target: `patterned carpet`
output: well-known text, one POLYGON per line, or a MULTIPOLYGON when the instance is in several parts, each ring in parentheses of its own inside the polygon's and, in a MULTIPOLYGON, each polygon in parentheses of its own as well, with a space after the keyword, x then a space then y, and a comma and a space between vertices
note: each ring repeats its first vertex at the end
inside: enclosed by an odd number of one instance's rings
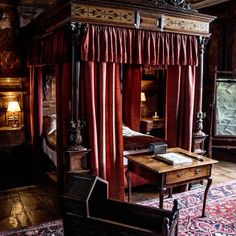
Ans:
MULTIPOLYGON (((173 198, 166 198, 164 204, 164 208, 168 209, 172 209, 172 203, 174 198, 178 199, 180 209, 179 236, 231 236, 236 235, 236 180, 231 182, 211 186, 208 196, 206 210, 207 217, 201 219, 202 203, 204 188, 198 189, 174 195, 173 198)), ((23 228, 5 232, 0 232, 0 236, 12 235, 17 236, 29 235, 34 236, 38 235, 49 236, 63 236, 63 224, 61 220, 50 222, 33 227, 27 228, 23 228)), ((138 204, 154 207, 158 207, 158 199, 154 199, 141 202, 138 204)))
MULTIPOLYGON (((203 218, 201 217, 202 207, 204 188, 190 191, 174 195, 173 198, 165 199, 164 204, 164 209, 172 209, 172 205, 173 199, 178 199, 180 211, 179 230, 179 236, 188 236, 192 235, 199 236, 227 236, 236 235, 236 180, 231 182, 215 185, 211 186, 208 195, 206 206, 206 213, 207 217, 203 218)), ((158 200, 156 199, 140 202, 140 204, 154 207, 158 207, 158 200)))
POLYGON ((26 227, 18 229, 8 231, 4 232, 0 232, 0 236, 62 236, 64 235, 63 226, 62 220, 58 220, 50 222, 31 227, 26 227))

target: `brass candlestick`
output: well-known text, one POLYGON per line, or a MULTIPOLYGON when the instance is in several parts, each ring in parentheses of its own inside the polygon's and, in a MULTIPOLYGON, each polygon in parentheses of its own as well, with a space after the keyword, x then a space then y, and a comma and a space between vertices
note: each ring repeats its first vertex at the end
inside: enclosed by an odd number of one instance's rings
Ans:
POLYGON ((154 116, 152 116, 154 122, 158 121, 159 119, 159 115, 158 117, 157 112, 155 112, 154 116))

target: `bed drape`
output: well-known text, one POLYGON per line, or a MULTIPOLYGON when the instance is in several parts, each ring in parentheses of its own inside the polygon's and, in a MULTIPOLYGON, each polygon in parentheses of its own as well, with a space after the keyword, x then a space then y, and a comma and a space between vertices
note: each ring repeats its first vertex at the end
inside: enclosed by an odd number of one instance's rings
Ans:
MULTIPOLYGON (((76 54, 81 56, 76 60, 81 61, 81 67, 80 82, 84 83, 86 96, 79 100, 85 102, 86 106, 80 107, 79 110, 84 112, 80 116, 87 118, 89 129, 89 144, 92 150, 91 159, 92 173, 106 178, 110 183, 110 191, 111 197, 121 199, 123 198, 123 161, 122 153, 123 149, 122 138, 122 110, 119 75, 119 64, 134 66, 140 65, 159 66, 168 66, 167 102, 168 106, 173 108, 178 113, 178 119, 167 120, 167 135, 171 137, 170 145, 179 145, 188 149, 191 145, 191 131, 190 133, 192 115, 190 107, 192 103, 192 91, 194 84, 194 76, 190 69, 198 65, 198 37, 190 35, 162 32, 148 31, 137 29, 122 28, 109 26, 88 25, 87 29, 83 34, 79 50, 76 54), (182 108, 182 102, 185 98, 189 105, 188 109, 182 108), (186 127, 181 124, 179 117, 185 117, 186 127), (173 132, 178 132, 177 138, 174 133, 170 134, 171 130, 170 125, 174 127, 173 132), (189 68, 189 73, 183 73, 183 67, 189 68), (177 86, 176 92, 171 86, 177 86), (176 95, 171 100, 172 92, 176 95), (182 96, 182 93, 190 95, 182 96), (179 98, 180 95, 181 100, 173 100, 179 98), (182 140, 177 143, 177 139, 182 140), (190 143, 186 143, 187 138, 190 143)), ((33 45, 28 56, 28 64, 32 66, 49 64, 59 65, 71 61, 71 41, 68 41, 68 34, 61 30, 36 41, 33 45)), ((32 140, 39 134, 40 124, 33 120, 37 115, 34 106, 34 99, 38 99, 37 89, 41 87, 39 84, 36 90, 34 77, 36 73, 32 67, 31 76, 33 93, 31 102, 32 140)), ((70 103, 68 97, 62 98, 69 91, 63 88, 64 80, 71 80, 71 69, 66 72, 62 72, 62 68, 57 71, 60 84, 60 88, 57 88, 57 97, 60 96, 59 100, 69 107, 70 103)), ((59 122, 62 135, 64 135, 63 120, 67 114, 67 110, 61 117, 59 122)), ((135 78, 133 75, 133 86, 140 86, 139 77, 135 78)), ((173 115, 168 107, 168 117, 173 115)), ((135 99, 140 99, 140 92, 135 99)), ((59 111, 64 113, 64 108, 59 111)), ((59 161, 62 162, 62 154, 59 161)), ((59 141, 63 144, 64 140, 59 141)), ((83 92, 81 90, 80 97, 83 92)), ((56 104, 60 107, 60 103, 56 104)))
POLYGON ((172 33, 148 31, 142 30, 122 28, 107 26, 89 25, 88 29, 83 37, 81 45, 81 60, 88 61, 109 62, 122 63, 127 70, 124 69, 124 77, 123 82, 124 94, 127 100, 126 105, 130 114, 129 117, 125 117, 126 121, 134 128, 138 128, 138 124, 132 124, 136 122, 130 119, 136 118, 131 108, 131 110, 128 102, 136 104, 139 99, 140 76, 135 75, 135 65, 161 66, 163 65, 168 68, 167 99, 167 106, 172 108, 167 110, 168 116, 173 116, 167 122, 167 139, 169 146, 179 146, 190 149, 191 143, 191 132, 189 131, 192 127, 192 121, 194 101, 195 69, 198 64, 199 51, 198 44, 198 37, 196 36, 172 33), (182 107, 182 97, 185 99, 186 107, 182 107), (187 127, 182 124, 181 117, 185 117, 184 121, 187 127), (135 97, 132 98, 133 90, 137 92, 135 97), (129 96, 126 96, 128 90, 130 91, 129 96), (179 117, 174 119, 177 115, 179 117), (169 111, 172 109, 174 112, 169 111), (132 86, 132 90, 129 88, 132 86), (177 136, 174 141, 176 134, 177 136))
POLYGON ((195 88, 195 74, 196 70, 195 66, 169 66, 167 70, 167 78, 166 87, 167 91, 166 106, 166 118, 165 116, 166 124, 166 139, 169 147, 181 147, 185 149, 190 151, 192 143, 193 119, 194 104, 195 88))
POLYGON ((40 158, 39 154, 40 152, 41 142, 41 138, 43 130, 43 113, 42 115, 43 110, 42 101, 43 103, 42 82, 42 67, 30 67, 30 92, 31 90, 30 97, 30 111, 31 109, 30 118, 31 142, 33 147, 33 150, 32 150, 34 158, 32 161, 33 161, 33 168, 35 169, 35 173, 37 174, 39 170, 40 158))
POLYGON ((89 61, 112 62, 124 64, 157 65, 198 65, 198 54, 199 56, 198 47, 198 37, 196 36, 164 32, 148 31, 137 29, 122 28, 109 26, 89 25, 87 30, 84 35, 81 44, 81 61, 89 61))
MULTIPOLYGON (((123 95, 127 100, 123 103, 127 113, 123 116, 125 123, 136 130, 139 129, 139 120, 140 112, 138 106, 131 107, 131 103, 139 104, 140 100, 141 80, 140 65, 161 66, 163 65, 168 66, 169 73, 167 87, 167 105, 173 108, 174 113, 169 109, 166 116, 172 116, 174 117, 166 120, 168 128, 167 129, 167 141, 169 146, 178 146, 190 149, 191 143, 192 113, 192 108, 193 100, 191 100, 194 94, 194 81, 195 77, 190 73, 185 73, 183 68, 190 66, 193 68, 198 65, 198 40, 196 36, 170 33, 156 32, 107 26, 89 25, 87 30, 82 38, 80 55, 82 61, 88 62, 107 63, 105 64, 115 63, 123 64, 124 67, 122 84, 123 88, 123 95), (187 99, 187 108, 181 103, 187 99), (172 92, 176 94, 172 99, 168 99, 172 96, 172 92), (176 115, 174 112, 177 112, 178 118, 174 119, 176 115), (175 89, 170 86, 176 85, 175 89), (181 118, 185 119, 183 124, 181 118)), ((93 156, 92 159, 94 167, 98 162, 114 164, 109 154, 103 156, 104 152, 93 156)), ((123 176, 119 174, 123 173, 123 166, 121 162, 121 165, 114 169, 114 176, 119 175, 119 182, 123 183, 123 176)), ((106 114, 110 107, 100 107, 97 111, 101 114, 106 114)), ((98 100, 104 102, 103 98, 96 97, 98 100)), ((100 137, 98 133, 92 138, 100 137)), ((110 129, 113 127, 109 125, 106 128, 110 129)), ((91 148, 95 145, 95 139, 91 148)), ((91 93, 95 88, 91 88, 91 93)), ((113 189, 112 181, 110 185, 113 189)), ((114 133, 111 137, 115 138, 114 133)), ((119 133, 122 134, 120 129, 119 133)))
POLYGON ((66 122, 69 116, 70 112, 69 104, 71 92, 71 64, 69 63, 64 63, 62 64, 60 63, 55 65, 56 88, 56 104, 57 110, 56 108, 57 126, 57 139, 56 143, 57 143, 56 147, 57 155, 57 167, 58 177, 59 189, 63 190, 64 175, 63 171, 64 165, 63 160, 64 152, 64 148, 68 146, 67 145, 68 140, 66 122))
POLYGON ((125 124, 133 130, 138 131, 140 130, 140 103, 141 85, 142 73, 142 69, 140 65, 124 65, 123 68, 123 75, 122 86, 123 94, 122 92, 123 108, 123 123, 125 124))
POLYGON ((91 150, 91 168, 92 174, 97 175, 109 181, 109 193, 111 198, 122 199, 124 198, 124 184, 123 179, 124 175, 123 170, 123 150, 122 127, 122 104, 120 82, 120 75, 119 64, 115 63, 91 62, 81 62, 81 80, 83 80, 85 90, 80 90, 84 95, 86 106, 86 117, 88 125, 89 138, 89 142, 91 150))

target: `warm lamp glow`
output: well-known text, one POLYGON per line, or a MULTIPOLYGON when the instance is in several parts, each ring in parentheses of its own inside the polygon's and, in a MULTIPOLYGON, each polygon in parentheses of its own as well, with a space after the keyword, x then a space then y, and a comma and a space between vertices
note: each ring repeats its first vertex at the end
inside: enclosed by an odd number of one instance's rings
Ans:
MULTIPOLYGON (((8 103, 8 106, 7 110, 8 112, 12 112, 13 113, 12 118, 12 127, 18 127, 19 125, 18 118, 19 117, 15 115, 15 112, 20 112, 21 110, 18 102, 16 101, 12 101, 8 103)), ((10 117, 9 118, 10 120, 10 117)))
POLYGON ((146 97, 144 92, 141 92, 141 100, 142 102, 146 101, 146 97))
POLYGON ((11 101, 13 102, 9 102, 8 105, 7 111, 10 112, 17 112, 21 111, 19 104, 17 101, 11 101))

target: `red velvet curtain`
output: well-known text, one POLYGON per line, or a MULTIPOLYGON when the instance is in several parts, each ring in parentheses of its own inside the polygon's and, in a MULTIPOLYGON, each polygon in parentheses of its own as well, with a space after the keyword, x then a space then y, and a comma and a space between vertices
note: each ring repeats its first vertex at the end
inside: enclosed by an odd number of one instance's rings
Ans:
POLYGON ((69 34, 67 33, 63 30, 59 30, 53 34, 48 35, 43 38, 38 39, 34 39, 29 47, 27 58, 27 61, 28 65, 47 65, 68 62, 71 60, 71 42, 69 39, 69 34))
MULTIPOLYGON (((121 118, 114 122, 107 122, 108 114, 113 114, 110 109, 113 109, 112 103, 105 102, 110 95, 104 93, 106 90, 105 82, 108 77, 109 73, 105 73, 105 67, 109 68, 112 63, 130 64, 125 66, 127 69, 124 78, 124 96, 127 100, 123 102, 126 110, 131 109, 128 117, 124 116, 125 122, 131 127, 138 130, 138 124, 132 120, 137 118, 139 112, 137 106, 132 111, 131 106, 133 102, 137 105, 140 98, 140 76, 138 67, 133 65, 150 65, 154 66, 163 65, 169 66, 168 72, 167 93, 167 111, 166 115, 167 129, 167 138, 170 138, 169 142, 170 146, 180 146, 189 149, 191 145, 192 111, 192 85, 194 88, 194 76, 191 69, 188 65, 194 66, 198 65, 198 40, 197 36, 160 32, 155 32, 133 29, 121 28, 109 26, 89 25, 87 30, 83 36, 81 44, 81 60, 84 61, 84 73, 81 77, 84 81, 86 93, 86 106, 81 109, 86 111, 89 128, 89 135, 92 152, 92 169, 93 173, 105 178, 109 181, 111 189, 110 192, 113 197, 121 196, 123 192, 121 188, 123 187, 122 139, 121 118), (119 163, 116 168, 112 168, 116 159, 115 152, 119 152, 119 163), (117 133, 110 133, 108 137, 105 126, 106 125, 107 130, 113 130, 115 126, 117 133), (185 110, 184 102, 186 98, 188 102, 188 106, 185 110), (185 73, 184 66, 189 69, 189 73, 185 73), (114 189, 116 185, 120 189, 114 189), (113 149, 115 145, 118 149, 113 149)), ((117 113, 121 112, 117 106, 117 113)))
POLYGON ((137 29, 120 28, 109 26, 89 25, 88 29, 84 34, 81 45, 81 61, 90 61, 113 62, 125 64, 160 65, 198 65, 198 37, 196 36, 163 32, 148 31, 137 29))
POLYGON ((31 142, 33 146, 33 167, 36 174, 38 171, 39 164, 40 158, 39 153, 40 153, 42 130, 43 122, 42 124, 43 111, 42 107, 43 108, 42 104, 43 100, 42 87, 42 67, 30 67, 30 92, 31 90, 30 97, 30 111, 31 109, 30 116, 31 138, 31 142))
POLYGON ((124 65, 123 70, 123 78, 122 82, 123 88, 123 92, 122 96, 123 102, 123 123, 132 129, 138 131, 140 130, 140 100, 141 88, 142 70, 140 66, 138 65, 124 65))
MULTIPOLYGON (((172 91, 174 95, 175 99, 179 99, 180 94, 190 94, 189 90, 193 79, 192 73, 188 73, 190 77, 183 73, 183 64, 190 69, 187 65, 196 66, 198 63, 198 40, 197 36, 160 32, 148 31, 107 26, 89 25, 88 29, 83 36, 80 51, 83 68, 82 67, 81 79, 84 79, 85 90, 80 93, 85 93, 86 107, 81 108, 86 114, 88 123, 90 143, 92 151, 91 165, 93 174, 96 174, 108 180, 110 184, 110 193, 112 198, 123 198, 123 163, 122 116, 122 111, 118 63, 126 64, 153 65, 171 65, 168 70, 168 92, 167 107, 173 106, 177 114, 170 112, 169 107, 167 116, 173 121, 167 120, 167 134, 170 139, 170 145, 178 145, 176 136, 181 137, 180 145, 189 148, 185 140, 190 135, 190 131, 180 131, 181 126, 184 130, 190 129, 191 123, 186 125, 186 128, 178 122, 180 116, 187 116, 191 117, 191 109, 186 110, 178 100, 172 99, 172 91), (178 92, 171 88, 171 84, 178 85, 178 92), (178 134, 176 135, 171 131, 171 124, 178 134), (181 84, 189 82, 189 87, 181 84), (183 112, 179 112, 179 107, 182 107, 183 112)), ((28 65, 39 65, 64 63, 71 60, 71 44, 67 41, 65 32, 63 30, 45 37, 34 44, 28 58, 28 65)), ((41 116, 39 110, 41 98, 38 92, 42 87, 36 79, 41 76, 37 68, 31 68, 31 91, 33 91, 31 99, 31 108, 32 112, 31 116, 32 142, 36 144, 36 137, 40 135, 41 126, 39 116, 41 116)), ((63 72, 64 68, 57 70, 57 77, 60 78, 60 86, 57 90, 57 96, 64 105, 60 112, 64 112, 66 107, 69 103, 66 98, 64 104, 64 91, 69 94, 67 89, 64 90, 64 80, 71 80, 70 72, 63 72)), ((67 113, 63 114, 57 112, 60 117, 58 130, 64 138, 64 131, 59 131, 59 129, 63 129, 63 123, 67 113)), ((186 118, 184 122, 191 122, 191 118, 186 118)), ((57 107, 60 107, 61 103, 57 101, 57 107)), ((62 139, 58 143, 64 143, 62 139)), ((136 86, 140 86, 138 81, 136 86)))
POLYGON ((192 141, 193 119, 194 104, 195 82, 195 73, 196 69, 195 66, 169 66, 167 72, 167 80, 166 84, 167 88, 166 109, 166 138, 169 147, 181 147, 187 150, 191 150, 192 141))
POLYGON ((56 108, 57 124, 57 145, 56 149, 57 153, 57 167, 58 177, 59 189, 63 190, 64 184, 64 172, 63 174, 64 168, 63 159, 64 153, 64 149, 67 145, 68 139, 67 131, 66 122, 69 116, 69 104, 71 93, 71 64, 69 63, 65 63, 63 64, 59 64, 55 65, 56 88, 56 104, 57 110, 56 108))
POLYGON ((85 99, 86 106, 85 111, 86 112, 85 116, 88 122, 89 142, 91 150, 91 166, 92 174, 97 175, 109 181, 109 193, 111 198, 120 199, 124 199, 124 194, 123 190, 124 186, 123 179, 123 150, 122 127, 122 104, 120 82, 120 68, 118 64, 114 63, 81 62, 81 79, 85 89, 80 91, 85 99))

